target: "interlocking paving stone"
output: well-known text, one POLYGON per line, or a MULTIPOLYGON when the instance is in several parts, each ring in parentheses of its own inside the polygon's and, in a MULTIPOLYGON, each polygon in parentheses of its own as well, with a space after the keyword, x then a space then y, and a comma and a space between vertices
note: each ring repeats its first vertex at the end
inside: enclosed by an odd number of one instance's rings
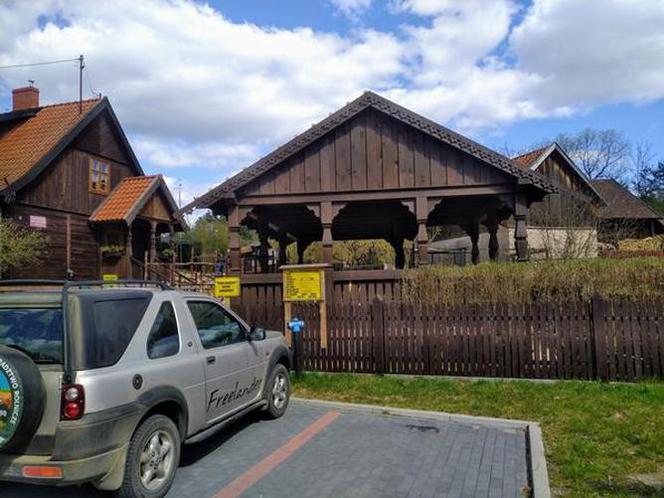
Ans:
MULTIPOLYGON (((500 428, 481 424, 429 419, 397 415, 382 415, 354 410, 346 412, 317 434, 277 467, 254 483, 244 492, 243 497, 439 497, 522 497, 528 485, 525 429, 500 428)), ((258 414, 252 415, 225 431, 200 444, 184 447, 180 468, 169 497, 194 496, 201 498, 211 497, 260 461, 274 452, 332 408, 299 402, 293 403, 284 418, 274 421, 263 420, 258 414)), ((2 483, 2 498, 54 496, 78 498, 100 495, 89 487, 56 489, 2 483)))

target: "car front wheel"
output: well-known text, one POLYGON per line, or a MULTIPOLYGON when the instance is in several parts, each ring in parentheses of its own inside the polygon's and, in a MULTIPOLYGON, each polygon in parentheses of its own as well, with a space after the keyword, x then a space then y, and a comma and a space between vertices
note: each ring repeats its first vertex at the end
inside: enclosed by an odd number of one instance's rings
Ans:
POLYGON ((126 463, 123 483, 116 495, 122 498, 160 498, 165 496, 172 485, 179 462, 180 456, 180 437, 178 429, 171 419, 163 415, 153 415, 144 421, 135 432, 130 443, 126 463))
POLYGON ((275 419, 280 417, 285 413, 289 403, 291 388, 288 370, 281 364, 277 364, 273 369, 267 384, 267 407, 266 412, 269 418, 275 419))

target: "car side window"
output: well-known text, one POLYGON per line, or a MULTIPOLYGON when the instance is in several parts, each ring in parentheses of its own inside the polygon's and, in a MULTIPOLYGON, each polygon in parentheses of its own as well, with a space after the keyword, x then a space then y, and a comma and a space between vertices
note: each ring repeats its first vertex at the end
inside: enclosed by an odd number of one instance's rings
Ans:
POLYGON ((180 345, 178 327, 174 309, 171 302, 165 301, 161 306, 150 331, 147 342, 147 351, 149 359, 156 359, 163 358, 175 355, 179 352, 180 345))
POLYGON ((206 349, 210 349, 242 342, 246 340, 246 333, 243 326, 220 306, 212 302, 206 301, 188 301, 188 306, 196 325, 197 330, 203 346, 206 349))

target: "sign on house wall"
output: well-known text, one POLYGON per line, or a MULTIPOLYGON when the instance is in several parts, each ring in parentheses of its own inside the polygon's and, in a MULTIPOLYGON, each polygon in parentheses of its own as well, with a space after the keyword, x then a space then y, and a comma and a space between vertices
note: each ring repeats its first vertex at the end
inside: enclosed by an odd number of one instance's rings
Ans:
POLYGON ((29 226, 32 228, 42 229, 46 229, 47 227, 47 218, 44 216, 29 215, 29 226))

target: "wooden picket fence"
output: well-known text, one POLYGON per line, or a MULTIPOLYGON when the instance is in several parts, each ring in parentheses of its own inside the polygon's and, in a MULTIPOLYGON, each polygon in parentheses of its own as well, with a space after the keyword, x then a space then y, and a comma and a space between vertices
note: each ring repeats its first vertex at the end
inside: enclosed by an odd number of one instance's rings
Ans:
MULTIPOLYGON (((328 348, 321 348, 319 333, 319 313, 317 305, 297 304, 294 312, 308 324, 302 338, 304 369, 337 372, 359 372, 516 378, 633 380, 645 378, 664 378, 664 301, 633 302, 625 301, 605 301, 597 297, 590 302, 575 302, 560 304, 544 303, 515 305, 500 304, 437 306, 419 306, 375 299, 368 303, 364 301, 335 303, 328 306, 328 348)), ((247 310, 255 323, 280 327, 275 321, 284 318, 275 310, 247 310)))

